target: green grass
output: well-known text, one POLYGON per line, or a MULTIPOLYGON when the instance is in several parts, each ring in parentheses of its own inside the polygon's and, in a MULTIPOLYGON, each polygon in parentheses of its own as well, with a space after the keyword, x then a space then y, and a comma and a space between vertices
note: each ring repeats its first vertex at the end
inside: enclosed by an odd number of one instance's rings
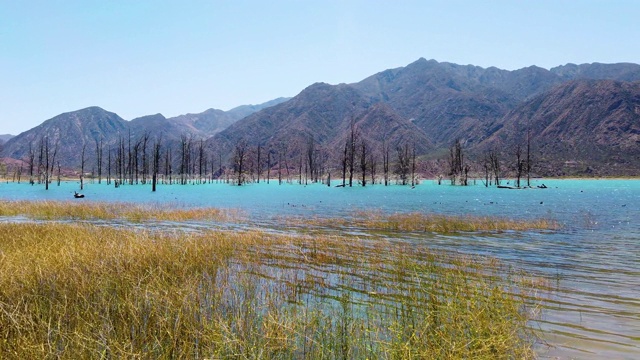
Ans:
POLYGON ((494 260, 435 253, 421 245, 337 236, 295 236, 269 235, 259 232, 157 233, 95 226, 48 223, 0 224, 0 359, 146 358, 235 359, 525 359, 534 357, 532 347, 537 334, 527 325, 536 316, 536 293, 543 285, 522 274, 514 273, 494 260))

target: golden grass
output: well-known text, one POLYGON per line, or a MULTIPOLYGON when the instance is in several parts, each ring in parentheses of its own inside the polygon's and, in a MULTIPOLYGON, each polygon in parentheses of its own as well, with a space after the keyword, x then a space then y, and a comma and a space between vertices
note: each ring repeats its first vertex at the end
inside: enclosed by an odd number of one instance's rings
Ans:
POLYGON ((520 274, 514 274, 497 261, 430 252, 426 247, 380 240, 363 240, 351 237, 296 237, 249 232, 234 233, 166 234, 94 226, 50 223, 0 224, 0 358, 76 359, 81 358, 332 359, 531 359, 534 334, 526 324, 534 317, 536 282, 520 274))
POLYGON ((0 216, 24 216, 41 220, 113 220, 117 219, 135 222, 148 221, 177 221, 200 220, 225 221, 240 216, 239 212, 235 211, 212 208, 177 209, 162 209, 157 206, 132 204, 128 203, 109 203, 61 201, 6 201, 0 200, 0 216))
POLYGON ((548 219, 518 220, 484 216, 453 216, 437 214, 411 213, 400 213, 388 215, 380 212, 356 212, 352 217, 340 218, 324 218, 302 219, 284 218, 285 223, 341 229, 349 227, 354 228, 389 231, 446 233, 475 232, 522 231, 537 230, 557 230, 560 226, 556 221, 548 219))

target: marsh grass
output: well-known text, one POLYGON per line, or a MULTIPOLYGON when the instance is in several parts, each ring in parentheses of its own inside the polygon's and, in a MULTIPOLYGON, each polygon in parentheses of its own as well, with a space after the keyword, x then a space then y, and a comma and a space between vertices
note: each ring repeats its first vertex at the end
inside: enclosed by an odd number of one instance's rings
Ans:
POLYGON ((537 283, 525 275, 515 273, 497 261, 432 252, 420 245, 336 236, 286 236, 252 232, 164 233, 115 229, 84 224, 35 223, 13 224, 0 224, 0 358, 12 359, 83 358, 308 359, 532 359, 535 333, 528 325, 535 316, 537 283))
POLYGON ((128 203, 106 203, 67 201, 0 201, 0 216, 24 216, 40 220, 124 220, 133 222, 154 221, 177 221, 200 220, 226 221, 232 218, 239 218, 243 216, 237 211, 212 208, 170 209, 152 205, 140 205, 128 203))
POLYGON ((352 228, 386 231, 415 232, 424 232, 448 234, 466 232, 490 232, 513 231, 548 230, 557 230, 560 226, 556 221, 548 219, 516 220, 498 217, 480 216, 455 216, 436 214, 414 213, 406 213, 386 214, 374 211, 361 211, 353 213, 353 216, 341 218, 281 218, 285 223, 306 226, 312 226, 337 229, 352 228))

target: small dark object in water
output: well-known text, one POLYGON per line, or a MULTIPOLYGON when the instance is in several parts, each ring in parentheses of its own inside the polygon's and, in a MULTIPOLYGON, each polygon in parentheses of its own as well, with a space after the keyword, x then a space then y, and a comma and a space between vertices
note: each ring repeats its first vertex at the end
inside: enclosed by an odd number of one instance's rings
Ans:
POLYGON ((541 204, 543 204, 542 200, 540 203, 541 204))
POLYGON ((81 194, 74 191, 74 198, 83 198, 86 196, 83 194, 81 194))
POLYGON ((548 187, 544 184, 537 186, 537 188, 541 189, 545 189, 548 187))

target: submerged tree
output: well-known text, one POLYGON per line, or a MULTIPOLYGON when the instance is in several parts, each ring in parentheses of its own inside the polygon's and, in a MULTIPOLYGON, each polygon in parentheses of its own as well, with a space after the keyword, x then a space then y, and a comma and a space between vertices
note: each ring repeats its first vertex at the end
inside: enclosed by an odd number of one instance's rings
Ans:
POLYGON ((234 161, 233 166, 234 170, 236 174, 236 182, 238 186, 242 185, 245 180, 244 175, 245 169, 244 167, 247 156, 247 144, 245 140, 241 140, 235 147, 234 155, 233 160, 234 161))
POLYGON ((396 175, 397 175, 401 185, 407 185, 410 168, 410 158, 409 147, 408 143, 403 145, 399 145, 396 149, 397 153, 397 161, 395 171, 396 175))
POLYGON ((152 191, 155 193, 158 180, 159 168, 160 166, 161 148, 162 139, 160 134, 156 140, 153 146, 152 173, 152 191))
POLYGON ((384 185, 387 186, 389 185, 389 175, 390 153, 390 148, 389 143, 385 140, 383 140, 382 146, 383 168, 384 181, 384 185))
POLYGON ((450 148, 449 168, 449 175, 451 180, 451 184, 454 185, 458 182, 462 185, 467 185, 467 177, 469 168, 464 163, 464 155, 462 147, 461 139, 456 139, 454 143, 450 148))
POLYGON ((83 190, 84 184, 84 178, 85 158, 86 144, 87 143, 83 144, 81 152, 81 162, 80 181, 80 190, 83 190))
POLYGON ((102 145, 103 140, 101 137, 99 140, 95 138, 96 152, 96 166, 97 170, 98 184, 101 184, 103 161, 103 143, 102 145))

